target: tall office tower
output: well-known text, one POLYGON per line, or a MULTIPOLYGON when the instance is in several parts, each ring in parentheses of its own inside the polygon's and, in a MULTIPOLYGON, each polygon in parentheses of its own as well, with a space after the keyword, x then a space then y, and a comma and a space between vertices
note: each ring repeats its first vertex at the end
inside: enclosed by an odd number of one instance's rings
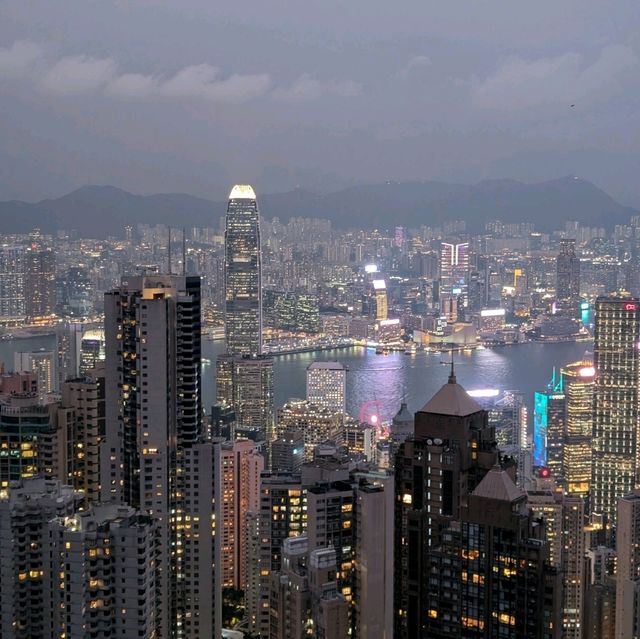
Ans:
POLYGON ((8 488, 10 482, 39 475, 50 477, 64 478, 66 449, 64 442, 64 434, 58 426, 58 403, 41 404, 34 393, 10 395, 0 403, 0 467, 0 489, 8 488))
POLYGON ((285 539, 304 535, 306 528, 306 496, 301 483, 299 475, 284 473, 262 473, 260 495, 260 512, 258 524, 259 557, 257 573, 259 577, 257 596, 251 594, 247 603, 250 622, 249 632, 257 632, 263 637, 269 637, 270 621, 269 617, 271 574, 280 571, 282 566, 282 545, 285 539))
POLYGON ((222 514, 223 490, 220 480, 220 443, 204 441, 185 448, 183 452, 183 464, 184 470, 179 479, 182 496, 182 553, 178 561, 177 590, 182 601, 181 621, 183 629, 182 636, 192 639, 222 636, 222 602, 220 528, 223 524, 222 514))
POLYGON ((346 413, 346 387, 347 367, 339 362, 323 362, 317 361, 312 363, 307 367, 306 386, 306 397, 307 401, 320 407, 325 408, 333 412, 346 413))
POLYGON ((562 605, 561 614, 562 636, 573 639, 581 639, 584 622, 584 604, 586 585, 584 558, 586 541, 585 536, 585 501, 581 496, 561 493, 557 489, 557 484, 552 478, 544 478, 541 483, 549 481, 549 486, 527 492, 528 505, 534 515, 541 518, 546 532, 546 538, 549 554, 549 563, 557 570, 561 577, 558 587, 562 605))
POLYGON ((104 635, 106 627, 113 636, 152 638, 157 637, 157 618, 159 614, 156 597, 156 581, 158 562, 155 538, 157 522, 147 515, 141 515, 128 505, 104 504, 74 515, 58 517, 48 524, 48 533, 42 538, 44 559, 44 612, 45 624, 50 633, 45 636, 64 637, 70 639, 104 635))
POLYGON ((274 398, 273 358, 265 356, 251 357, 237 356, 224 354, 219 356, 216 363, 217 373, 217 403, 224 407, 232 407, 235 412, 235 421, 237 426, 254 430, 257 438, 268 442, 273 438, 274 398))
POLYGON ((158 602, 160 613, 159 635, 162 639, 182 633, 182 602, 177 589, 181 554, 174 551, 180 546, 182 530, 179 477, 182 471, 182 452, 198 441, 202 431, 200 315, 200 281, 198 277, 163 275, 147 275, 123 278, 121 287, 105 294, 106 363, 105 368, 106 432, 101 451, 101 500, 125 503, 158 519, 159 572, 158 577, 158 602))
POLYGON ((25 286, 25 304, 27 321, 34 322, 50 321, 56 310, 55 261, 55 254, 50 250, 42 250, 37 247, 32 247, 26 253, 25 286))
POLYGON ((46 394, 57 392, 58 388, 57 361, 57 357, 56 352, 43 350, 28 352, 14 352, 14 372, 24 372, 29 371, 36 374, 38 382, 38 390, 41 400, 46 394))
POLYGON ((17 326, 23 324, 26 318, 25 279, 25 252, 23 246, 5 244, 0 246, 0 326, 17 326))
POLYGON ((388 302, 386 284, 385 279, 374 279, 373 284, 375 303, 375 320, 386 320, 388 317, 388 302))
POLYGON ((428 612, 431 608, 430 559, 432 549, 439 547, 447 527, 460 520, 462 507, 466 504, 468 496, 498 460, 494 431, 488 424, 488 413, 457 384, 453 369, 447 382, 415 416, 414 435, 401 445, 395 461, 395 510, 394 635, 397 639, 432 636, 425 634, 429 621, 428 612))
POLYGON ((310 461, 313 457, 313 452, 316 446, 328 441, 338 443, 342 442, 343 414, 320 407, 305 400, 290 399, 278 410, 276 432, 278 437, 288 429, 295 428, 303 431, 305 444, 305 460, 310 461))
POLYGON ((580 361, 565 366, 562 370, 566 403, 565 434, 565 440, 563 450, 563 472, 567 493, 580 495, 586 497, 590 489, 591 477, 592 455, 593 404, 595 369, 592 361, 580 361))
POLYGON ((219 518, 221 550, 222 554, 221 573, 222 587, 245 590, 247 582, 247 541, 248 537, 247 514, 259 512, 260 502, 260 479, 265 463, 264 457, 260 453, 256 442, 249 440, 235 440, 222 443, 220 447, 220 458, 218 475, 220 479, 220 511, 219 518))
POLYGON ((639 447, 638 442, 640 353, 638 349, 640 322, 640 301, 634 298, 612 297, 598 297, 595 306, 594 363, 595 368, 593 441, 592 486, 591 512, 606 516, 609 523, 615 525, 617 500, 632 491, 637 481, 639 447))
POLYGON ((57 479, 46 479, 42 477, 22 480, 13 484, 10 490, 1 489, 0 494, 0 634, 5 639, 37 639, 54 636, 49 628, 45 626, 45 615, 50 607, 45 598, 44 580, 50 575, 45 573, 46 550, 44 546, 48 538, 48 522, 58 516, 65 517, 72 516, 81 498, 71 487, 61 484, 57 479))
POLYGON ((566 402, 562 375, 556 377, 555 368, 551 380, 544 391, 534 393, 534 464, 538 466, 547 466, 554 478, 561 479, 563 470, 563 449, 565 436, 566 402))
POLYGON ((88 504, 100 500, 100 445, 105 432, 105 407, 104 368, 93 371, 93 376, 69 380, 61 385, 61 405, 58 411, 58 419, 60 427, 65 429, 66 454, 65 458, 66 464, 64 481, 78 491, 83 493, 88 504))
POLYGON ((235 185, 230 193, 226 218, 225 243, 225 323, 226 349, 229 354, 255 356, 260 355, 262 351, 262 297, 260 223, 255 193, 250 185, 235 185))
POLYGON ((375 427, 367 423, 362 423, 351 417, 347 417, 342 428, 342 434, 339 440, 349 456, 354 460, 361 459, 371 462, 375 462, 377 440, 375 427))
POLYGON ((339 569, 336 559, 335 549, 331 548, 313 550, 309 548, 306 537, 297 537, 284 540, 282 553, 283 557, 281 571, 272 575, 272 594, 270 608, 270 639, 303 639, 312 631, 314 636, 325 639, 349 639, 348 609, 348 603, 338 591, 337 580, 339 569))
POLYGON ((440 295, 449 298, 454 298, 458 300, 458 312, 463 308, 467 308, 469 301, 469 243, 451 243, 443 242, 441 246, 440 265, 440 295))
POLYGON ((100 363, 105 361, 105 335, 103 329, 92 329, 86 331, 82 336, 80 345, 79 364, 79 375, 83 376, 96 367, 100 363))
MULTIPOLYGON (((545 562, 547 550, 542 529, 528 507, 526 495, 516 487, 508 472, 494 466, 466 498, 455 526, 451 526, 442 531, 441 542, 427 552, 426 577, 431 584, 422 626, 395 636, 404 637, 512 637, 520 639, 551 639, 557 636, 558 606, 555 597, 557 579, 556 570, 545 562)), ((408 572, 414 570, 409 563, 408 572)))
POLYGON ((618 509, 616 533, 617 567, 616 581, 615 634, 616 639, 625 639, 639 636, 640 630, 640 489, 636 489, 631 493, 618 500, 618 509))
POLYGON ((576 308, 580 300, 580 260, 577 256, 575 250, 576 241, 572 239, 561 240, 560 251, 556 261, 557 274, 556 293, 556 297, 559 303, 563 305, 576 308))

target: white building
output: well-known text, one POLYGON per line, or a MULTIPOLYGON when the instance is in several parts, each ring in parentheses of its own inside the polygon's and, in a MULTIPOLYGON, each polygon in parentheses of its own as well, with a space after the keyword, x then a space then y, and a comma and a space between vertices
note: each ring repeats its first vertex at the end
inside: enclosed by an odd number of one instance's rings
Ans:
POLYGON ((307 369, 307 387, 306 398, 308 402, 335 412, 346 413, 346 384, 347 368, 339 362, 312 362, 307 369))

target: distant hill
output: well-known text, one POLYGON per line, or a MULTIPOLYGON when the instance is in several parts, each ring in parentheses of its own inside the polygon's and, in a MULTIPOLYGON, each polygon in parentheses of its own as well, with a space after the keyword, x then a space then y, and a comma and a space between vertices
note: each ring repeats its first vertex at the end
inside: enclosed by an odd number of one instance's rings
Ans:
MULTIPOLYGON (((534 184, 527 184, 513 180, 491 180, 472 185, 436 182, 414 182, 356 186, 322 196, 299 188, 287 193, 258 195, 262 215, 288 220, 291 216, 330 218, 336 227, 387 228, 398 225, 417 227, 423 224, 434 226, 448 220, 465 219, 470 230, 481 230, 488 219, 500 219, 506 222, 533 222, 538 230, 551 231, 561 227, 568 220, 576 220, 586 225, 608 227, 626 222, 638 211, 622 205, 591 183, 572 176, 534 184)), ((216 227, 226 208, 226 202, 215 202, 185 194, 135 195, 111 186, 86 186, 62 197, 34 203, 16 201, 0 202, 0 233, 25 233, 37 226, 47 233, 75 229, 87 237, 121 236, 125 225, 142 223, 180 226, 216 227)))

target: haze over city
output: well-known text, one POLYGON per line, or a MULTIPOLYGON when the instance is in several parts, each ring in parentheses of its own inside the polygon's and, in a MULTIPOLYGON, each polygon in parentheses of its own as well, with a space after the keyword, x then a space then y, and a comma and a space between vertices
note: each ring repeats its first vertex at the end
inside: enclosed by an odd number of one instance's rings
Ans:
POLYGON ((640 611, 640 5, 630 0, 520 3, 332 0, 212 3, 201 0, 4 0, 0 10, 0 639, 638 639, 640 611))
POLYGON ((262 194, 285 191, 298 186, 324 192, 355 184, 429 179, 471 183, 488 178, 515 178, 530 182, 574 175, 592 181, 626 205, 640 207, 638 150, 640 67, 637 31, 640 10, 634 0, 506 3, 491 0, 464 4, 411 0, 397 6, 377 0, 349 2, 254 2, 212 3, 201 0, 116 2, 6 0, 0 7, 0 80, 2 84, 0 200, 57 197, 86 184, 109 184, 137 193, 180 192, 222 200, 233 182, 251 182, 262 194))

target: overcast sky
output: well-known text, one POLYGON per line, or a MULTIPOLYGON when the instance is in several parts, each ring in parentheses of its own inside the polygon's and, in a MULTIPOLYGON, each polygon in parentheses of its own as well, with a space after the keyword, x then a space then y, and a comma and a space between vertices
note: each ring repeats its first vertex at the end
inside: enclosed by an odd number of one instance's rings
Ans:
POLYGON ((636 0, 398 0, 33 0, 0 0, 0 199, 35 199, 62 194, 85 184, 111 184, 139 193, 182 191, 209 197, 224 197, 231 183, 249 181, 262 191, 276 192, 298 186, 326 192, 349 184, 401 180, 443 180, 467 182, 504 177, 533 181, 573 174, 590 179, 624 203, 640 206, 640 2, 636 0))

